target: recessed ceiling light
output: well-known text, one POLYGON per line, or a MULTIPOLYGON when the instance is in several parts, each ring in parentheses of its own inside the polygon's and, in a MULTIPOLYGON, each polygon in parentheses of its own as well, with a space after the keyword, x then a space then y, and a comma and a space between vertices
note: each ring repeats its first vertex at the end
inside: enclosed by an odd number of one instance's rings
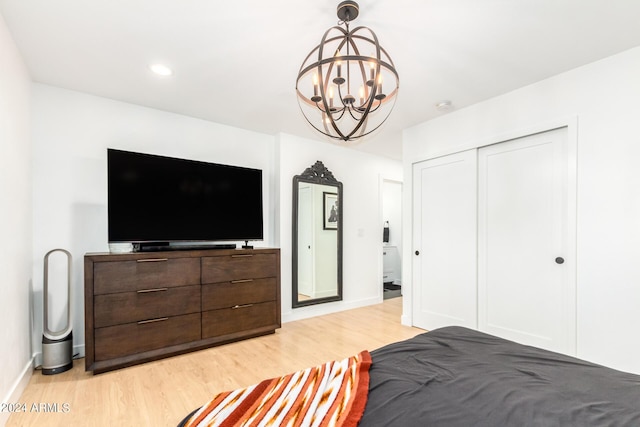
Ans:
POLYGON ((451 110, 453 108, 452 103, 452 102, 448 100, 444 100, 435 104, 435 108, 439 111, 444 112, 451 110))
POLYGON ((162 64, 153 64, 148 67, 156 74, 162 76, 170 76, 174 73, 173 72, 170 68, 162 64))

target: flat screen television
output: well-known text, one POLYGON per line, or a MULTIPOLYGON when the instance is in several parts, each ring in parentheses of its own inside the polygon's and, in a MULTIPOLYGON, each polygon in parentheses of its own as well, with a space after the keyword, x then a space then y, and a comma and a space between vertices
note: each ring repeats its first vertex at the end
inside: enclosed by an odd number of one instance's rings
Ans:
POLYGON ((108 243, 127 242, 166 246, 174 242, 254 241, 263 239, 263 217, 262 170, 118 150, 108 148, 108 243))

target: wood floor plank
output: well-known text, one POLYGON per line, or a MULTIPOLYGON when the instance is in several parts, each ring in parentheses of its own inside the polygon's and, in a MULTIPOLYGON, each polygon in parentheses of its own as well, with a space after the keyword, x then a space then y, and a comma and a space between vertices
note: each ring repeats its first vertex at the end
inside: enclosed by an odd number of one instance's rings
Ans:
POLYGON ((412 337, 425 331, 400 325, 402 298, 393 298, 376 305, 298 321, 286 323, 274 334, 217 347, 94 376, 84 371, 84 360, 75 360, 73 370, 48 377, 35 372, 20 401, 25 404, 27 412, 11 414, 7 426, 131 426, 176 426, 184 416, 220 392, 254 384, 264 379, 282 375, 332 360, 345 358, 365 349, 373 350, 389 343, 412 337))

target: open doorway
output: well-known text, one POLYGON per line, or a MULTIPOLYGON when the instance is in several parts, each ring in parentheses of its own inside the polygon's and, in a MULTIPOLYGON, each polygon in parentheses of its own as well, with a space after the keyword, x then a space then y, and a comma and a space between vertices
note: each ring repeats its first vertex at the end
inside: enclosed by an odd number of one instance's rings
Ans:
POLYGON ((402 295, 402 182, 383 178, 382 183, 382 231, 381 235, 382 239, 383 269, 382 279, 383 285, 383 299, 395 298, 402 295))

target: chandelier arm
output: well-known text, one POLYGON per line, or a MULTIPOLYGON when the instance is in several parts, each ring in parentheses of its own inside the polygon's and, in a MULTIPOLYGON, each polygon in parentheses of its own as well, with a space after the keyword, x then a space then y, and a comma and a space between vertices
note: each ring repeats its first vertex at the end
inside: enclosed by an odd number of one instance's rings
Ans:
POLYGON ((378 100, 378 105, 371 111, 371 106, 374 100, 370 99, 370 103, 365 110, 361 118, 359 123, 347 137, 348 139, 352 137, 358 130, 358 129, 362 128, 361 134, 353 139, 356 139, 370 134, 379 128, 385 123, 389 116, 395 105, 395 97, 394 99, 394 103, 386 117, 376 126, 365 133, 366 124, 368 123, 368 117, 369 113, 373 112, 379 108, 382 104, 382 100, 378 100))
POLYGON ((367 121, 368 114, 369 112, 369 105, 367 108, 360 119, 356 119, 358 123, 355 127, 347 137, 348 138, 349 138, 355 134, 360 128, 363 128, 363 132, 365 128, 364 126, 367 121))
MULTIPOLYGON (((320 129, 310 121, 304 113, 304 112, 300 106, 304 118, 309 124, 309 125, 317 131, 328 137, 332 139, 338 139, 346 141, 353 139, 353 140, 361 138, 366 136, 370 134, 381 127, 385 123, 388 118, 388 116, 383 119, 376 127, 370 130, 365 133, 362 133, 356 137, 347 136, 351 139, 345 139, 341 131, 339 136, 333 135, 331 133, 325 132, 321 129, 320 129)), ((350 134, 351 135, 354 133, 350 134)))
POLYGON ((346 109, 347 110, 346 106, 345 108, 340 109, 332 113, 331 114, 332 118, 336 121, 342 120, 341 119, 345 113, 346 109), (340 113, 339 117, 335 118, 334 119, 333 115, 339 112, 340 113))
POLYGON ((355 127, 347 137, 346 142, 350 138, 361 128, 363 128, 362 133, 365 129, 365 125, 367 122, 367 118, 372 106, 373 101, 373 97, 371 97, 368 102, 367 106, 363 112, 361 117, 359 119, 353 116, 351 109, 349 111, 352 117, 357 121, 357 125, 355 127))
POLYGON ((337 87, 338 97, 343 107, 344 108, 348 108, 348 107, 345 102, 342 93, 341 85, 337 85, 337 87))
POLYGON ((370 113, 371 113, 375 112, 378 108, 379 109, 382 104, 382 100, 379 100, 377 105, 372 109, 371 108, 370 113))
POLYGON ((325 117, 327 117, 329 122, 328 124, 326 120, 323 120, 323 125, 328 134, 330 134, 330 132, 327 125, 330 124, 334 131, 338 134, 340 140, 341 139, 346 140, 347 142, 348 138, 344 136, 343 132, 341 130, 338 126, 336 122, 337 121, 341 119, 345 109, 343 109, 339 118, 335 119, 332 114, 329 114, 325 117))
POLYGON ((362 115, 361 117, 356 117, 354 114, 354 110, 356 109, 349 109, 349 113, 352 118, 357 121, 361 120, 363 119, 362 115))

